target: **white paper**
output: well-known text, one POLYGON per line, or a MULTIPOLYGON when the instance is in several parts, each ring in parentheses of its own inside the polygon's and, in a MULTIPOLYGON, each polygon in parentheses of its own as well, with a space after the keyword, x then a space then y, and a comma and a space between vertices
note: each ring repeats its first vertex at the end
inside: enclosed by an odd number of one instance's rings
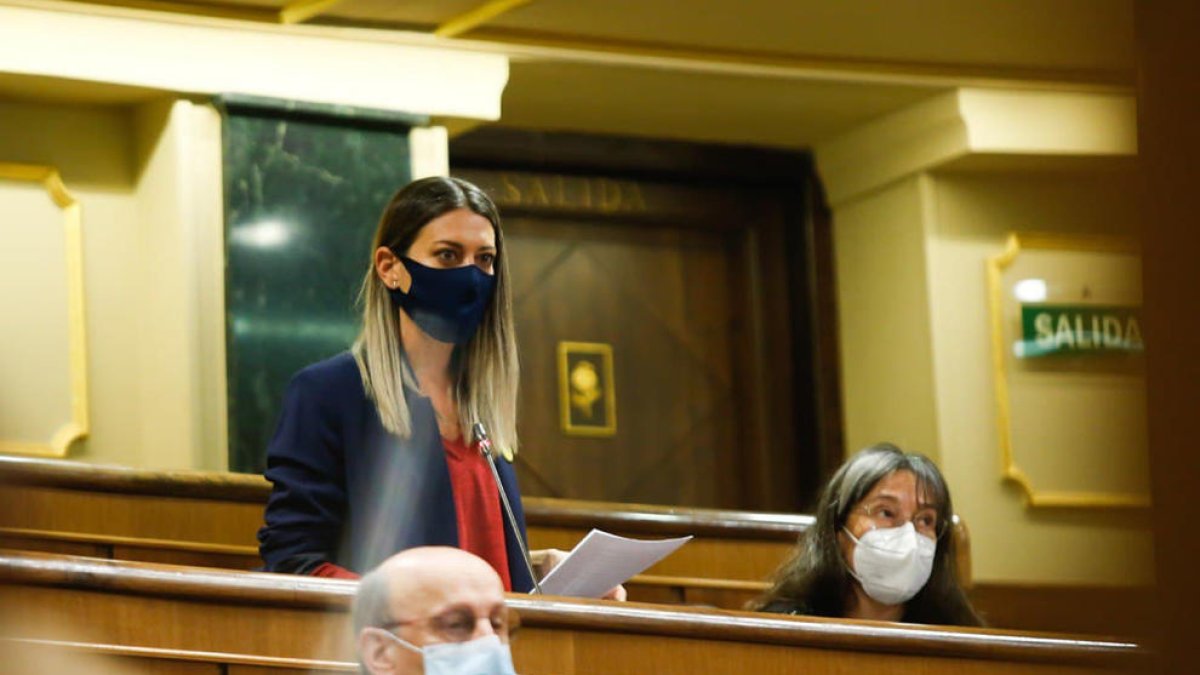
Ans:
POLYGON ((540 583, 543 594, 551 595, 598 598, 613 588, 645 570, 676 550, 693 537, 689 536, 658 540, 641 540, 622 537, 593 528, 568 555, 566 559, 555 567, 540 583))

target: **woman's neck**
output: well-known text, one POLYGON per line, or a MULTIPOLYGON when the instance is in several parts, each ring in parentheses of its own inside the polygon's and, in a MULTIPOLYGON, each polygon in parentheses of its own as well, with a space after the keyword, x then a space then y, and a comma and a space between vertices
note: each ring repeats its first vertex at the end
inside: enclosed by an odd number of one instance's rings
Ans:
POLYGON ((853 591, 848 600, 845 618, 898 622, 903 618, 905 604, 889 605, 878 602, 865 593, 859 584, 853 584, 853 591))
POLYGON ((421 392, 427 396, 438 393, 448 391, 450 381, 449 368, 454 346, 453 344, 435 340, 422 331, 402 308, 399 312, 399 320, 402 346, 421 392))

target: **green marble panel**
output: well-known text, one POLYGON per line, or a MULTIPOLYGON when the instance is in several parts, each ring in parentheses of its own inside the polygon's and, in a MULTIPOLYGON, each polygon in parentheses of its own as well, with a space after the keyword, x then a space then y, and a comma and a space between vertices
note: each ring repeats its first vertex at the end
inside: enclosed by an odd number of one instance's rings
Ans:
POLYGON ((262 472, 266 446, 274 430, 283 392, 291 376, 304 366, 347 349, 358 331, 356 295, 370 256, 370 242, 381 211, 395 191, 410 180, 408 129, 412 120, 382 120, 378 114, 358 115, 351 111, 325 111, 227 100, 223 108, 226 263, 227 360, 229 411, 229 466, 232 471, 262 472))

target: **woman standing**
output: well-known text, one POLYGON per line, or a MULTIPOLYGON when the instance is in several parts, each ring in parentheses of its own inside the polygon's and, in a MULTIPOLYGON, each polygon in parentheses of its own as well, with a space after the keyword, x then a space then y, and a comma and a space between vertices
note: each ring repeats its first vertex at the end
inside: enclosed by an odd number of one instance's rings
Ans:
POLYGON ((361 288, 362 330, 351 351, 302 369, 289 384, 277 429, 268 449, 267 477, 274 485, 259 535, 260 551, 269 571, 355 577, 400 550, 425 545, 455 545, 492 563, 509 590, 526 591, 532 586, 515 533, 503 516, 499 495, 486 460, 476 449, 471 428, 480 423, 508 460, 495 462, 519 524, 524 522, 511 456, 517 450, 516 415, 518 364, 503 236, 495 206, 483 191, 460 179, 437 177, 416 181, 398 192, 385 209, 374 238, 371 260, 361 288))

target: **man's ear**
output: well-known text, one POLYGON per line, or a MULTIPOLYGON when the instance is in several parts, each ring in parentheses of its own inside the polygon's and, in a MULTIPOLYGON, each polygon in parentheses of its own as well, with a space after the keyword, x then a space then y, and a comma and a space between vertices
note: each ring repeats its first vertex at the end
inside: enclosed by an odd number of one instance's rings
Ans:
POLYGON ((395 666, 394 660, 389 655, 389 650, 394 646, 373 631, 365 629, 358 635, 358 651, 362 663, 368 672, 374 675, 388 675, 394 672, 395 666))

